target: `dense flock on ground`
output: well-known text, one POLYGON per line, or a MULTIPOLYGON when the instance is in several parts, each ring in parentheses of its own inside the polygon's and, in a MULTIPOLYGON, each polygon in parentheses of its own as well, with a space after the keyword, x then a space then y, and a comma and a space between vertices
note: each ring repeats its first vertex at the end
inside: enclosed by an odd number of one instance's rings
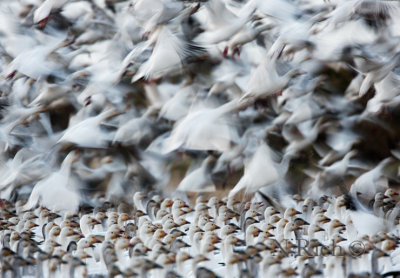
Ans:
POLYGON ((6 277, 116 276, 167 277, 185 276, 206 277, 297 277, 387 277, 398 275, 399 206, 398 189, 400 182, 400 5, 399 1, 369 0, 247 0, 180 1, 176 0, 1 0, 0 5, 0 167, 1 273, 6 277))

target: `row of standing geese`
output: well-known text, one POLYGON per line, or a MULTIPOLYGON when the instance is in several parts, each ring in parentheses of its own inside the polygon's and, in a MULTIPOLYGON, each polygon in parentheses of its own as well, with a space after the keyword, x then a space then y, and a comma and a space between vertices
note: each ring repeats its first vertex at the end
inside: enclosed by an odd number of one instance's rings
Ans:
POLYGON ((270 3, 256 0, 242 2, 215 0, 197 3, 154 0, 148 1, 100 1, 30 0, 0 2, 4 25, 1 29, 2 61, 0 145, 4 152, 0 153, 1 197, 15 200, 19 194, 31 196, 25 209, 30 209, 40 202, 50 209, 76 211, 79 205, 104 194, 107 199, 124 198, 140 188, 164 190, 174 188, 182 192, 207 192, 230 189, 229 197, 245 192, 251 194, 262 188, 276 186, 290 192, 308 193, 315 198, 322 194, 343 194, 350 190, 352 197, 367 200, 399 182, 397 168, 400 156, 398 149, 397 106, 398 84, 397 64, 399 57, 397 25, 399 8, 395 2, 341 1, 327 3, 300 1, 297 6, 290 1, 276 0, 270 3), (70 202, 60 202, 59 196, 65 196, 70 202))
POLYGON ((0 2, 0 117, 1 274, 7 277, 137 276, 260 277, 282 276, 365 277, 396 276, 399 263, 397 244, 399 236, 397 193, 393 188, 399 183, 398 119, 399 91, 399 3, 394 1, 352 0, 348 1, 288 0, 211 1, 123 0, 5 0, 0 2), (162 193, 145 200, 143 193, 155 188, 162 193), (226 191, 226 199, 211 197, 214 191, 226 191), (191 206, 185 193, 199 195, 191 206), (171 197, 175 188, 180 199, 171 197), (236 203, 242 193, 243 203, 236 203))
POLYGON ((399 277, 400 252, 396 247, 400 238, 399 209, 398 205, 399 193, 390 189, 372 199, 373 213, 357 210, 349 195, 331 197, 325 196, 315 201, 310 198, 303 199, 297 194, 285 200, 294 206, 285 208, 274 199, 263 195, 243 204, 231 198, 220 200, 215 197, 198 196, 192 206, 178 198, 170 199, 155 195, 148 199, 142 192, 135 193, 132 207, 122 203, 117 206, 107 202, 95 208, 83 206, 78 214, 57 214, 42 206, 24 212, 22 200, 14 204, 1 200, 1 272, 4 277, 201 277, 399 277))

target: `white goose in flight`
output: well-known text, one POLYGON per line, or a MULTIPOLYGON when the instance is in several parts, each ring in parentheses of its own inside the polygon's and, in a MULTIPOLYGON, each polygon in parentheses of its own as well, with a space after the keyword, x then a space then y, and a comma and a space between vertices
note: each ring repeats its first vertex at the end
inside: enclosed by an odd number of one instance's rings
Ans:
POLYGON ((281 161, 281 165, 274 160, 274 155, 269 147, 266 143, 262 142, 258 147, 255 152, 251 159, 246 163, 245 167, 244 174, 234 188, 230 191, 229 196, 230 197, 234 196, 242 190, 244 190, 248 193, 256 192, 259 189, 266 186, 274 184, 282 178, 286 172, 288 165, 289 161, 285 160, 281 161))
POLYGON ((231 148, 232 143, 238 142, 239 138, 235 125, 232 120, 233 116, 229 116, 237 109, 237 101, 232 101, 216 108, 205 107, 197 109, 191 112, 183 119, 175 124, 174 128, 164 147, 164 152, 167 153, 176 150, 180 148, 196 150, 213 150, 222 152, 231 148))
POLYGON ((246 87, 245 93, 240 99, 242 102, 248 99, 255 100, 261 98, 266 98, 272 95, 280 93, 287 87, 289 83, 292 78, 299 74, 299 70, 297 68, 293 68, 283 75, 280 75, 277 71, 277 59, 280 53, 274 54, 271 58, 263 59, 260 63, 252 72, 246 87))
POLYGON ((105 120, 109 118, 118 114, 115 110, 112 109, 105 111, 96 116, 88 118, 74 125, 69 127, 64 134, 59 140, 58 142, 67 143, 71 143, 81 147, 94 148, 103 148, 108 145, 106 144, 113 139, 112 134, 101 130, 100 124, 105 120))
POLYGON ((72 212, 76 212, 80 203, 80 197, 77 188, 77 181, 72 178, 71 173, 71 169, 72 163, 78 159, 76 151, 71 151, 66 157, 62 163, 58 171, 53 172, 52 174, 37 183, 34 187, 26 205, 24 206, 24 210, 28 210, 33 209, 40 201, 40 204, 50 209, 55 211, 72 212))

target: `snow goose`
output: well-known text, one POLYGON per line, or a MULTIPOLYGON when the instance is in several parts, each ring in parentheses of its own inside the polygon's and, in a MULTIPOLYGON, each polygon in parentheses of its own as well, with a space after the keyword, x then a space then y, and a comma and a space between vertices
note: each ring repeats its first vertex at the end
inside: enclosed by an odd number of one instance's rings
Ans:
POLYGON ((103 112, 96 116, 87 118, 80 122, 68 128, 63 135, 58 141, 62 143, 71 143, 81 147, 90 148, 104 148, 108 142, 112 141, 112 134, 106 132, 101 129, 101 123, 105 120, 116 115, 120 114, 113 109, 110 109, 103 112))
POLYGON ((370 114, 385 113, 387 108, 397 104, 399 97, 398 83, 399 85, 399 76, 393 72, 389 72, 382 80, 374 84, 375 93, 374 97, 369 100, 364 114, 370 114))
MULTIPOLYGON (((55 253, 49 260, 47 269, 48 271, 49 277, 57 277, 57 275, 59 275, 61 276, 60 270, 63 256, 67 254, 65 253, 67 252, 60 250, 56 252, 55 253)), ((63 270, 66 271, 68 270, 63 270)))
POLYGON ((218 43, 229 39, 236 33, 242 29, 242 28, 250 18, 251 14, 253 13, 254 9, 244 9, 237 15, 230 11, 224 2, 220 0, 213 0, 208 2, 204 9, 198 12, 196 16, 201 22, 204 27, 205 27, 206 31, 200 34, 194 41, 200 44, 207 46, 211 46, 218 43))
POLYGON ((58 237, 57 241, 61 246, 61 247, 63 250, 67 250, 67 248, 70 242, 74 240, 73 236, 74 237, 79 237, 79 238, 83 237, 79 232, 75 231, 70 227, 66 227, 62 228, 59 236, 58 237))
POLYGON ((163 228, 166 233, 168 233, 173 230, 173 229, 178 227, 178 225, 171 219, 166 220, 163 224, 163 228))
POLYGON ((189 172, 180 183, 177 188, 178 191, 191 192, 212 192, 216 190, 215 186, 212 181, 210 173, 212 168, 215 161, 215 157, 211 155, 202 161, 200 167, 189 172))
POLYGON ((30 106, 32 107, 37 106, 44 107, 49 106, 56 103, 57 102, 61 99, 67 96, 67 94, 71 89, 69 86, 65 85, 64 86, 59 84, 55 85, 56 84, 50 84, 46 82, 42 82, 39 86, 40 93, 36 96, 29 105, 30 106))
POLYGON ((279 268, 280 260, 277 258, 273 257, 273 255, 272 254, 268 252, 264 252, 263 255, 263 259, 260 265, 260 276, 263 277, 271 277, 268 275, 278 275, 278 272, 276 268, 271 266, 276 265, 278 265, 279 268))
POLYGON ((112 242, 106 240, 102 243, 101 250, 101 259, 102 265, 106 267, 109 272, 111 270, 113 265, 117 262, 118 259, 115 252, 115 248, 112 242))
POLYGON ((107 219, 107 227, 109 228, 114 225, 117 225, 118 224, 118 220, 119 216, 117 212, 113 211, 108 211, 107 214, 108 218, 107 219))
POLYGON ((59 38, 46 35, 42 35, 39 39, 40 39, 36 46, 25 50, 17 55, 10 64, 9 63, 2 73, 10 79, 15 78, 19 75, 24 75, 37 80, 50 75, 57 71, 59 69, 59 65, 56 62, 49 58, 50 54, 55 52, 56 50, 64 47, 70 43, 69 41, 64 39, 64 38, 60 40, 59 38))
POLYGON ((230 234, 222 241, 221 246, 221 251, 222 257, 225 261, 228 260, 229 260, 229 255, 233 254, 234 252, 234 247, 243 243, 243 241, 239 239, 239 238, 232 234, 230 234))
POLYGON ((259 233, 263 231, 261 230, 257 227, 257 224, 253 224, 248 226, 245 232, 245 241, 246 245, 254 245, 255 241, 255 239, 259 234, 259 233))
POLYGON ((372 70, 366 73, 365 77, 361 84, 359 95, 364 96, 368 91, 372 85, 379 82, 385 78, 393 69, 398 62, 400 58, 400 53, 398 53, 393 57, 392 57, 387 61, 386 61, 380 65, 376 65, 376 67, 372 70))
POLYGON ((58 225, 51 221, 51 222, 48 223, 42 226, 42 233, 43 239, 46 243, 47 240, 52 240, 56 241, 57 237, 60 233, 61 231, 61 229, 58 225))
POLYGON ((30 183, 38 180, 44 177, 48 169, 45 167, 43 157, 39 155, 34 155, 30 153, 27 149, 24 148, 17 152, 14 158, 9 160, 3 169, 4 169, 2 182, 0 185, 0 191, 5 191, 2 195, 3 198, 7 198, 7 192, 11 189, 13 190, 19 187, 30 183))
POLYGON ((256 39, 259 34, 265 31, 272 29, 275 25, 256 21, 252 25, 252 26, 245 25, 243 29, 242 29, 230 39, 229 40, 223 52, 223 56, 225 57, 230 53, 231 53, 233 58, 236 53, 239 57, 240 55, 240 47, 247 43, 248 43, 256 39))
POLYGON ((319 172, 315 178, 315 183, 311 183, 310 194, 315 196, 320 195, 315 193, 316 192, 320 193, 328 191, 334 192, 339 190, 346 192, 342 186, 338 186, 337 184, 342 184, 345 180, 344 178, 348 172, 350 172, 351 168, 349 164, 350 159, 357 155, 359 153, 353 150, 347 153, 342 159, 335 162, 329 166, 323 167, 321 172, 319 172), (322 185, 318 182, 323 179, 324 183, 322 185))
POLYGON ((323 110, 320 106, 312 97, 312 92, 294 99, 292 98, 287 100, 284 107, 292 113, 289 118, 285 121, 285 125, 289 125, 298 124, 305 121, 315 118, 323 114, 323 110), (298 109, 299 105, 302 105, 302 109, 298 109))
POLYGON ((375 215, 379 217, 383 218, 385 214, 384 208, 385 202, 384 204, 384 199, 385 197, 383 192, 379 192, 375 195, 372 208, 375 215))
MULTIPOLYGON (((225 261, 226 267, 226 271, 225 276, 226 278, 233 277, 230 275, 236 275, 237 271, 235 270, 234 266, 239 264, 247 259, 247 256, 244 254, 234 253, 230 253, 225 261)), ((238 271, 240 274, 240 266, 238 266, 238 271)))
POLYGON ((215 278, 220 277, 213 271, 205 267, 201 266, 197 268, 196 267, 195 276, 195 277, 204 278, 215 278))
POLYGON ((212 252, 219 249, 209 240, 205 241, 203 238, 202 242, 204 240, 201 245, 200 248, 199 253, 207 257, 211 257, 211 252, 212 252))
POLYGON ((193 110, 183 119, 176 123, 170 136, 166 139, 166 143, 164 153, 168 153, 180 148, 196 150, 213 150, 222 152, 231 149, 231 144, 238 141, 238 133, 232 120, 228 117, 234 110, 235 112, 237 106, 235 101, 224 104, 216 108, 212 108, 206 107, 193 110))
POLYGON ((384 169, 394 160, 390 157, 381 161, 377 166, 361 175, 357 178, 351 186, 350 191, 353 197, 360 201, 364 203, 368 203, 375 198, 376 193, 380 192, 384 192, 388 187, 388 182, 387 178, 384 174, 384 169))
POLYGON ((118 217, 117 224, 121 227, 125 227, 128 221, 132 219, 130 215, 127 213, 123 213, 125 212, 121 213, 120 213, 118 217))
POLYGON ((256 12, 260 12, 262 15, 266 15, 284 22, 294 20, 298 15, 301 12, 295 4, 288 1, 282 0, 275 0, 271 2, 265 2, 261 0, 252 0, 247 2, 243 9, 244 10, 248 10, 252 8, 257 8, 256 12))
POLYGON ((222 182, 222 186, 225 187, 229 180, 227 180, 235 174, 240 172, 244 165, 243 160, 246 150, 251 144, 251 140, 249 139, 254 133, 254 129, 248 129, 242 136, 239 142, 235 145, 229 150, 223 152, 219 157, 212 172, 212 178, 215 183, 222 182))
POLYGON ((150 107, 143 115, 137 118, 133 118, 129 120, 120 126, 114 136, 113 143, 119 142, 123 144, 141 144, 145 140, 153 139, 154 135, 153 125, 154 123, 151 117, 158 112, 158 109, 154 107, 150 107))
POLYGON ((315 237, 315 233, 320 232, 324 232, 325 230, 318 225, 316 225, 315 223, 310 225, 307 231, 307 235, 309 239, 319 239, 315 237))
POLYGON ((326 143, 333 149, 325 155, 319 162, 320 165, 324 166, 327 164, 329 164, 339 157, 346 155, 350 151, 353 146, 361 141, 358 136, 346 128, 340 130, 333 133, 328 132, 327 136, 328 136, 326 143))
POLYGON ((288 220, 292 220, 297 215, 302 214, 301 212, 296 210, 295 208, 289 207, 286 209, 285 209, 283 217, 284 218, 288 220))
POLYGON ((191 259, 192 259, 192 257, 189 253, 182 251, 178 251, 178 252, 176 256, 176 266, 178 274, 183 275, 185 274, 185 262, 191 259))
POLYGON ((145 200, 145 194, 139 191, 135 193, 133 197, 133 203, 136 210, 146 211, 145 207, 143 203, 143 200, 145 200))
POLYGON ((175 31, 175 33, 170 27, 163 25, 157 27, 156 31, 153 31, 150 40, 149 38, 151 44, 154 40, 155 45, 149 58, 146 62, 142 64, 135 75, 132 79, 132 83, 137 81, 142 78, 151 80, 160 78, 170 73, 181 69, 182 66, 186 59, 191 56, 196 54, 196 50, 175 31))
POLYGON ((212 217, 214 220, 217 217, 218 213, 218 208, 220 204, 220 200, 215 196, 211 196, 213 197, 210 197, 207 203, 208 208, 209 206, 208 213, 207 217, 208 216, 212 217))
POLYGON ((185 117, 190 110, 190 108, 195 98, 196 93, 199 89, 196 83, 190 85, 184 86, 179 89, 169 99, 164 102, 159 113, 159 117, 172 121, 177 121, 182 118, 185 117))
POLYGON ((98 236, 90 235, 88 236, 80 239, 77 244, 77 257, 79 253, 83 255, 86 254, 88 259, 90 263, 95 263, 94 253, 95 248, 96 248, 95 244, 98 244, 102 242, 98 236))
POLYGON ((12 231, 10 237, 9 246, 10 244, 10 249, 15 252, 17 251, 17 248, 18 242, 21 238, 18 232, 16 231, 12 231))
POLYGON ((284 239, 284 229, 285 227, 289 222, 290 221, 284 218, 282 218, 277 222, 276 226, 276 230, 274 234, 277 241, 280 242, 284 239))
POLYGON ((242 90, 237 83, 236 79, 241 76, 241 72, 237 70, 232 70, 233 67, 235 67, 233 62, 228 61, 230 60, 226 60, 213 71, 214 81, 208 92, 208 97, 221 96, 227 97, 230 101, 231 100, 238 98, 242 95, 242 90))
POLYGON ((374 278, 374 276, 376 277, 380 275, 379 273, 381 269, 379 267, 378 263, 378 259, 381 258, 389 256, 389 254, 377 248, 375 248, 372 250, 371 257, 371 273, 374 278))
POLYGON ((165 254, 166 253, 162 253, 156 258, 155 263, 163 267, 159 269, 157 269, 153 272, 155 276, 161 277, 165 277, 167 270, 171 269, 175 263, 176 258, 175 257, 175 253, 171 253, 165 254))
POLYGON ((80 201, 80 197, 77 191, 76 184, 71 176, 71 167, 73 162, 77 160, 77 154, 75 151, 71 151, 65 158, 61 165, 59 170, 53 173, 36 184, 31 194, 27 203, 24 207, 24 210, 30 210, 40 202, 44 206, 55 211, 77 211, 80 201), (68 199, 68 202, 63 202, 59 200, 60 196, 63 200, 68 199))
POLYGON ((168 234, 162 229, 157 229, 154 233, 154 234, 151 241, 148 243, 148 247, 151 249, 155 249, 154 248, 157 244, 161 245, 162 243, 162 239, 168 234))
POLYGON ((334 220, 331 220, 328 226, 328 239, 332 239, 335 235, 340 233, 347 228, 346 227, 346 226, 337 219, 332 219, 334 220))
POLYGON ((95 225, 101 224, 101 222, 87 214, 84 214, 80 219, 79 225, 81 231, 85 237, 89 235, 90 235, 92 230, 95 225))
POLYGON ((288 165, 287 161, 282 161, 281 165, 274 161, 275 155, 266 143, 260 143, 260 144, 253 155, 250 161, 247 162, 245 166, 244 174, 237 184, 235 186, 229 193, 229 197, 232 197, 244 189, 247 193, 251 193, 255 192, 261 188, 267 186, 272 185, 276 183, 285 175, 288 165))
POLYGON ((219 234, 219 237, 223 240, 229 235, 235 233, 239 230, 239 227, 236 225, 232 223, 225 225, 222 226, 222 227, 219 234))
POLYGON ((117 256, 118 260, 118 265, 120 265, 121 269, 127 262, 128 264, 127 259, 128 259, 125 255, 126 252, 125 251, 130 247, 130 243, 128 239, 124 238, 119 238, 116 240, 115 247, 115 252, 117 256))
POLYGON ((94 232, 98 233, 103 231, 103 227, 105 227, 106 221, 108 218, 108 217, 104 212, 100 211, 95 211, 93 212, 93 216, 98 222, 99 220, 100 224, 94 225, 93 229, 93 233, 94 232))
MULTIPOLYGON (((218 226, 222 227, 227 223, 231 222, 234 216, 238 216, 240 214, 237 214, 229 210, 225 210, 225 211, 218 210, 218 215, 216 219, 215 218, 215 222, 218 226)), ((230 223, 230 224, 235 225, 234 223, 230 223)))
POLYGON ((278 55, 275 54, 272 58, 262 60, 258 66, 252 72, 248 81, 246 88, 245 93, 241 98, 241 102, 245 101, 249 99, 253 101, 260 98, 266 98, 275 94, 279 93, 288 86, 292 78, 299 74, 299 70, 297 68, 293 68, 283 75, 279 75, 277 71, 277 66, 276 62, 278 55))
POLYGON ((35 23, 40 23, 40 25, 43 29, 45 27, 49 19, 50 14, 53 10, 61 8, 67 1, 68 0, 45 0, 35 11, 33 17, 34 24, 35 23))

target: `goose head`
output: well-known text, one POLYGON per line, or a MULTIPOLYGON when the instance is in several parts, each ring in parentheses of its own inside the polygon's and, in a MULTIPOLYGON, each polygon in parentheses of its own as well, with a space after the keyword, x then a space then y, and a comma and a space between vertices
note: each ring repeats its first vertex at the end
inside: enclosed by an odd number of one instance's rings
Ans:
POLYGON ((247 227, 246 232, 247 235, 251 235, 255 237, 259 235, 260 232, 263 232, 255 225, 257 224, 252 224, 247 227))
POLYGON ((213 231, 217 229, 220 229, 220 227, 216 225, 216 224, 212 222, 209 222, 205 224, 204 227, 204 231, 213 231))
POLYGON ((176 256, 176 262, 182 262, 192 259, 192 257, 189 253, 181 251, 178 251, 177 255, 176 256))
POLYGON ((172 208, 170 209, 176 209, 174 210, 178 209, 190 207, 182 200, 177 198, 177 200, 176 198, 173 202, 172 208))
POLYGON ((162 210, 166 210, 171 207, 172 207, 172 206, 174 203, 174 201, 168 198, 165 198, 162 202, 160 206, 161 211, 162 210))
POLYGON ((167 220, 163 223, 163 229, 168 232, 174 228, 180 227, 171 219, 169 219, 167 220))
POLYGON ((221 230, 221 233, 220 234, 222 238, 224 238, 228 235, 232 234, 236 232, 240 229, 237 225, 233 224, 234 225, 227 224, 229 225, 224 225, 221 230))
POLYGON ((339 219, 334 219, 330 222, 329 226, 329 230, 331 234, 335 231, 340 231, 340 232, 344 230, 345 230, 345 225, 338 220, 339 219))
POLYGON ((205 242, 207 243, 202 244, 201 253, 204 255, 216 250, 219 250, 214 244, 210 242, 205 242))
POLYGON ((312 219, 314 222, 314 223, 318 224, 322 224, 327 223, 331 221, 331 219, 324 215, 325 214, 319 213, 315 215, 312 219))
POLYGON ((47 240, 47 238, 51 239, 55 239, 58 235, 59 236, 61 232, 61 228, 58 225, 54 224, 55 225, 57 226, 53 226, 49 231, 48 237, 46 237, 47 240))
POLYGON ((266 208, 264 212, 264 218, 268 220, 269 220, 272 215, 279 214, 279 210, 278 212, 274 207, 270 206, 266 208))
POLYGON ((302 214, 302 212, 295 210, 297 209, 292 208, 288 208, 285 210, 284 217, 284 218, 289 219, 290 219, 296 215, 302 214))
POLYGON ((118 218, 118 221, 119 225, 123 225, 123 223, 125 223, 127 221, 132 219, 129 215, 128 213, 121 213, 118 218))

